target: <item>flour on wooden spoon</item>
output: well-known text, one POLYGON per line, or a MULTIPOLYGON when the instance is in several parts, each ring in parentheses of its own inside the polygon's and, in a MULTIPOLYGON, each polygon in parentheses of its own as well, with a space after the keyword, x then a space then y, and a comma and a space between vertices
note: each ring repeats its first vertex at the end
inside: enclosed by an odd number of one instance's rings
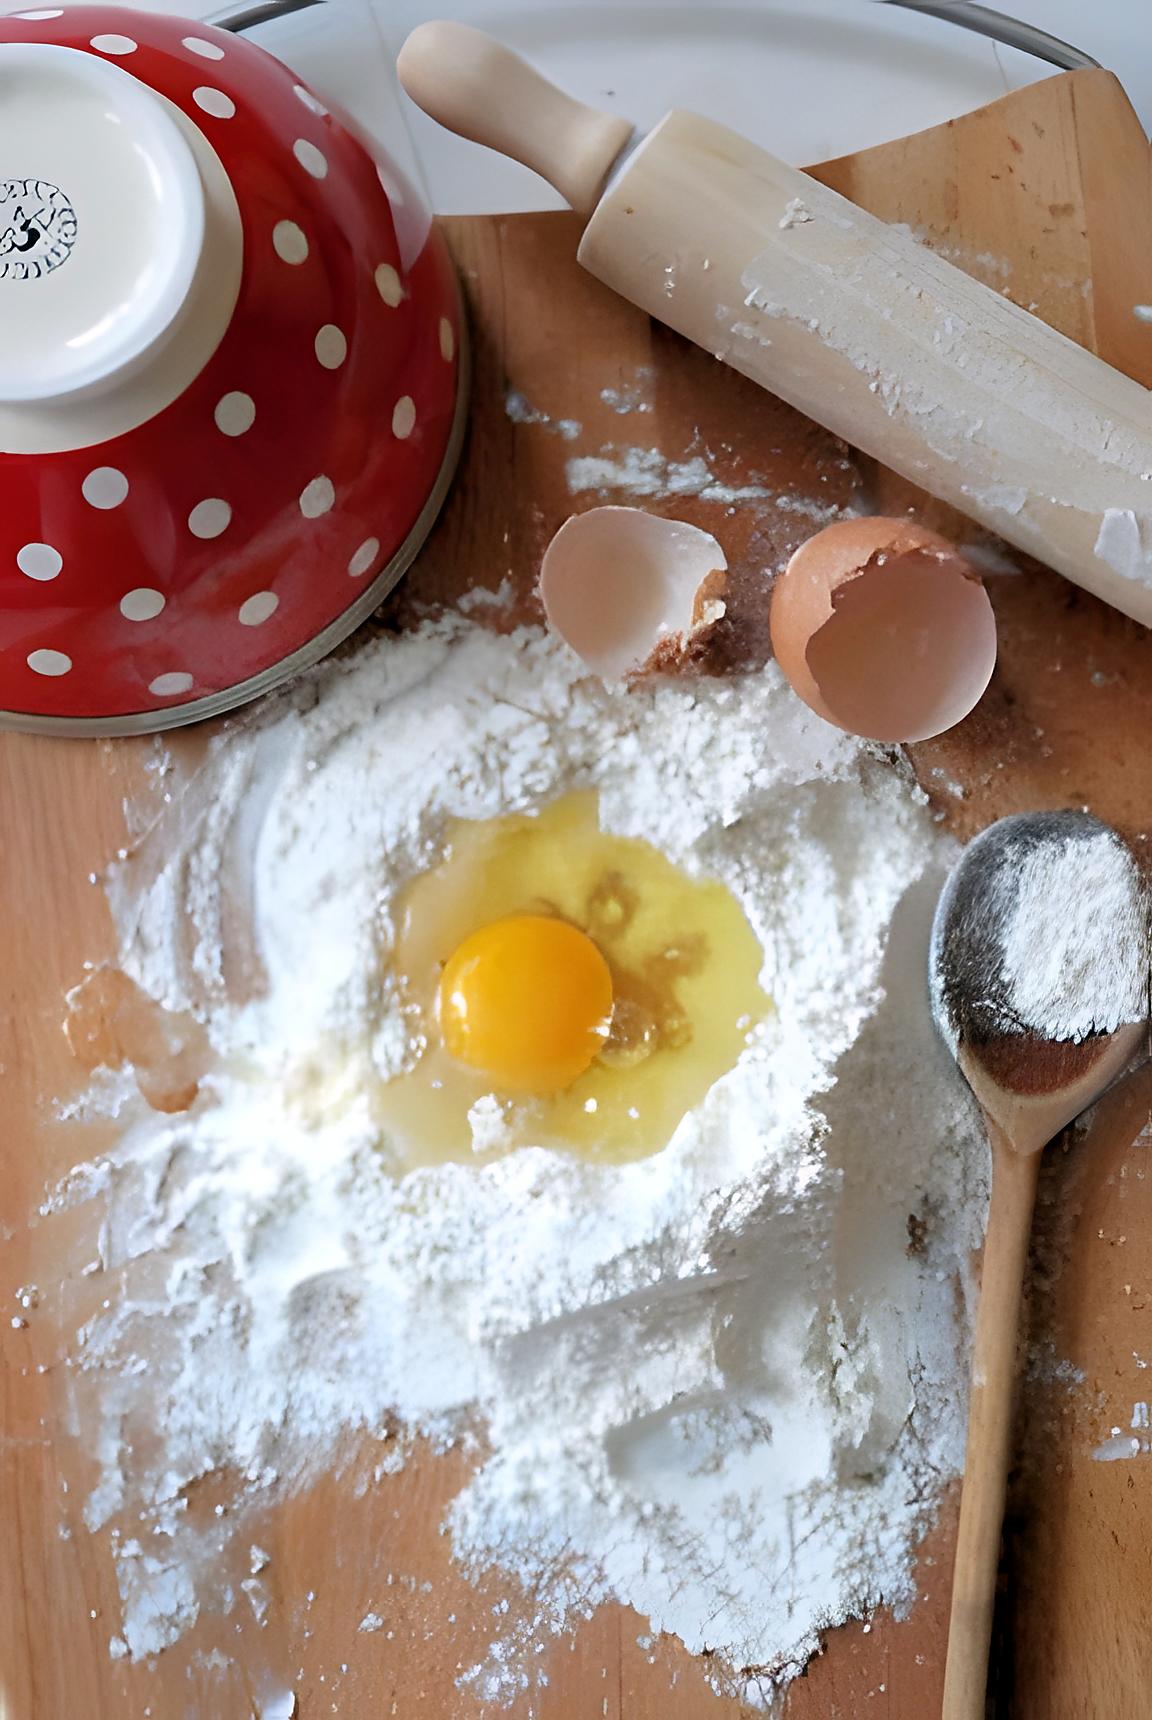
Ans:
POLYGON ((132 1523, 153 1567, 121 1558, 126 1650, 151 1654, 218 1599, 217 1553, 227 1527, 192 1529, 178 1504, 197 1477, 224 1467, 241 1478, 233 1512, 323 1471, 342 1434, 385 1439, 392 1419, 445 1440, 482 1421, 487 1452, 450 1511, 450 1532, 460 1560, 522 1576, 541 1608, 483 1663, 461 1669, 461 1684, 492 1702, 524 1688, 542 1662, 531 1650, 575 1610, 615 1596, 716 1659, 752 1697, 798 1670, 828 1626, 877 1605, 911 1600, 913 1548, 962 1453, 964 1374, 954 1292, 983 1217, 984 1155, 966 1096, 935 1039, 922 992, 929 920, 950 849, 903 769, 809 715, 772 667, 742 680, 649 685, 627 694, 588 681, 564 648, 533 629, 502 637, 457 617, 327 664, 219 739, 188 791, 110 884, 128 971, 157 998, 202 1016, 221 1061, 187 1116, 138 1116, 96 1179, 106 1268, 122 1273, 123 1293, 87 1327, 76 1351, 100 1420, 101 1481, 87 1508, 92 1529, 132 1523), (386 980, 391 905, 406 882, 438 857, 447 820, 532 808, 576 787, 598 788, 605 828, 651 840, 688 870, 719 877, 738 897, 765 950, 762 982, 777 1006, 735 1065, 654 1157, 612 1168, 533 1148, 399 1176, 370 1104, 371 1088, 412 1059, 404 1021, 386 980))
POLYGON ((931 966, 934 1001, 940 1025, 955 1052, 960 1040, 1028 1032, 1050 1042, 1083 1040, 1144 1019, 1148 1012, 1148 901, 1134 858, 1117 833, 1081 814, 1056 811, 1003 820, 980 836, 979 865, 970 864, 949 883, 949 913, 941 917, 943 949, 931 966))

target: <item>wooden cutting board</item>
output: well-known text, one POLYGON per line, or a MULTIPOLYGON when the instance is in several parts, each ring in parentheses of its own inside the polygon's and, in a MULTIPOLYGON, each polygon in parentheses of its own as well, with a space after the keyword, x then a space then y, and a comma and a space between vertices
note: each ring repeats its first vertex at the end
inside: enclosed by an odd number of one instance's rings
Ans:
MULTIPOLYGON (((102 896, 88 881, 129 837, 123 800, 156 793, 153 742, 71 743, 3 736, 0 749, 0 1713, 7 1720, 246 1720, 271 1689, 295 1691, 299 1720, 336 1713, 350 1720, 472 1720, 497 1711, 456 1687, 458 1671, 482 1658, 494 1633, 492 1608, 517 1597, 496 1574, 476 1588, 454 1571, 439 1523, 468 1469, 463 1455, 430 1456, 364 1489, 365 1453, 339 1453, 340 1474, 245 1525, 228 1576, 244 1576, 252 1542, 267 1550, 270 1610, 262 1626, 245 1605, 228 1617, 205 1615, 189 1638, 142 1667, 108 1657, 120 1621, 108 1544, 80 1524, 86 1428, 69 1426, 69 1376, 55 1323, 60 1279, 77 1280, 86 1258, 77 1221, 37 1218, 45 1189, 99 1144, 96 1133, 56 1121, 53 1105, 83 1084, 61 1032, 64 992, 114 949, 102 896), (40 1285, 39 1307, 22 1311, 15 1290, 40 1285), (379 1632, 356 1630, 369 1610, 385 1619, 379 1632)), ((1152 1334, 1152 1165, 1147 1161, 1152 1078, 1141 1074, 1103 1103, 1091 1128, 1051 1152, 1042 1190, 1030 1308, 1029 1365, 1009 1526, 1004 1615, 993 1671, 1002 1714, 1023 1720, 1144 1717, 1152 1674, 1152 1495, 1148 1452, 1099 1460, 1147 1425, 1152 1334)), ((716 480, 784 494, 940 511, 585 278, 573 263, 576 225, 565 215, 450 222, 473 319, 477 365, 472 433, 460 479, 435 538, 381 619, 402 626, 472 586, 513 581, 519 614, 534 614, 530 588, 542 545, 568 512, 605 498, 567 487, 570 458, 639 443, 673 464, 705 453, 716 480), (649 411, 620 413, 620 396, 639 387, 649 411), (559 417, 583 426, 575 442, 554 433, 559 417)), ((1152 175, 1148 145, 1117 83, 1103 72, 1054 78, 932 132, 826 165, 820 176, 886 219, 907 221, 952 258, 1143 381, 1152 384, 1152 330, 1132 310, 1152 298, 1152 175)), ((1015 558, 1017 570, 989 575, 1003 643, 996 678, 979 711, 954 734, 914 749, 915 768, 943 818, 962 835, 1013 809, 1084 804, 1146 841, 1152 822, 1152 637, 1066 583, 1015 558)), ((955 1500, 948 1496, 919 1562, 921 1597, 908 1618, 840 1628, 785 1701, 788 1720, 927 1720, 938 1711, 955 1500)), ((712 1692, 708 1668, 625 1609, 606 1607, 539 1657, 549 1682, 512 1711, 541 1720, 730 1720, 749 1708, 712 1692)), ((763 656, 768 578, 811 525, 770 498, 733 505, 691 492, 649 504, 715 530, 735 572, 727 655, 745 663, 763 656)), ((176 741, 177 769, 193 767, 204 732, 176 741)), ((212 1488, 202 1488, 189 1509, 210 1511, 212 1488)))

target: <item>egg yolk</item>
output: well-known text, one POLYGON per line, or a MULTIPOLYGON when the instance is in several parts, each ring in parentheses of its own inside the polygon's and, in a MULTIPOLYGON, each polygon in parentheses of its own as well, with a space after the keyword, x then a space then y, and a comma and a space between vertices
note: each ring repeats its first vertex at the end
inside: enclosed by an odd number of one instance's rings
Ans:
POLYGON ((540 915, 519 915, 484 926, 465 939, 446 963, 439 987, 440 1032, 448 1053, 510 1092, 545 1094, 561 1091, 584 1073, 604 1046, 612 1022, 613 986, 609 966, 594 942, 577 927, 562 919, 540 915))
MULTIPOLYGON (((647 841, 602 830, 596 793, 578 789, 530 812, 451 821, 443 833, 443 854, 389 905, 389 941, 381 947, 381 989, 404 1014, 408 1065, 370 1088, 370 1101, 386 1162, 398 1172, 449 1162, 476 1165, 523 1147, 571 1153, 597 1164, 623 1164, 662 1150, 692 1107, 732 1068, 773 1005, 759 985, 765 950, 734 894, 714 878, 685 871, 647 841), (517 993, 498 971, 506 948, 521 976, 517 993)), ((380 1048, 391 1060, 398 1043, 388 1037, 380 1048)))

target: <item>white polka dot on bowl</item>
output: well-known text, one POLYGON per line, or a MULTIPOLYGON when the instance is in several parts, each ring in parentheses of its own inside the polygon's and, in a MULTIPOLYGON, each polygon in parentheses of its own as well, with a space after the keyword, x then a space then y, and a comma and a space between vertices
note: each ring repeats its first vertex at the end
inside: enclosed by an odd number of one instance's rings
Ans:
POLYGON ((256 627, 267 621, 275 612, 279 606, 279 597, 272 591, 261 591, 248 598, 239 608, 238 619, 241 624, 250 627, 256 627))
POLYGON ((72 659, 65 653, 53 649, 41 648, 32 651, 26 658, 27 666, 35 673, 44 677, 55 678, 68 673, 73 667, 72 659))
POLYGON ((348 572, 351 577, 358 578, 370 571, 379 556, 381 546, 378 538, 370 537, 361 544, 349 561, 348 572))
POLYGON ((223 48, 214 43, 198 37, 188 37, 183 39, 183 46, 189 51, 207 60, 217 61, 222 60, 225 56, 223 48))
POLYGON ((241 391, 234 391, 223 396, 216 405, 214 412, 214 420, 217 427, 225 436, 238 437, 246 433, 253 425, 256 414, 255 404, 251 396, 241 391))
POLYGON ((232 517, 232 510, 230 504, 219 498, 208 498, 198 503, 191 511, 188 517, 188 527, 192 534, 198 538, 206 540, 215 539, 227 529, 232 517))
POLYGON ((409 396, 403 396, 397 402, 392 415, 392 424, 393 434, 399 439, 407 439, 411 434, 416 424, 416 411, 413 399, 409 396))
POLYGON ((328 172, 328 160, 319 148, 305 139, 297 139, 293 146, 293 152, 298 162, 313 178, 324 179, 328 172))
POLYGON ((202 86, 194 90, 192 99, 201 110, 213 117, 226 120, 234 117, 236 110, 235 102, 224 92, 210 86, 202 86))
POLYGON ((126 36, 112 33, 94 36, 90 41, 90 46, 100 52, 116 56, 127 56, 137 51, 138 45, 136 41, 126 36))
POLYGON ((49 581, 54 579, 62 572, 63 558, 55 548, 44 543, 34 542, 23 545, 16 555, 17 568, 27 577, 37 581, 49 581))
POLYGON ((121 600, 119 606, 121 614, 128 620, 135 622, 143 622, 156 618, 165 608, 166 600, 163 594, 152 588, 141 587, 128 592, 121 600))
POLYGON ((335 502, 335 490, 331 481, 327 476, 321 475, 312 480, 305 488, 299 499, 300 512, 308 519, 315 519, 330 511, 335 502))
POLYGON ((294 87, 294 93, 298 99, 310 112, 319 117, 328 117, 329 111, 319 99, 310 91, 297 83, 294 87))
POLYGON ((383 263, 375 270, 375 282, 379 293, 385 304, 392 308, 399 305, 404 296, 404 289, 397 271, 391 264, 383 263))
POLYGON ((289 265, 300 265, 306 260, 309 254, 308 240, 299 226, 290 220, 284 220, 276 224, 272 236, 273 246, 280 259, 289 265))
POLYGON ((336 370, 343 364, 347 355, 347 340, 342 331, 334 324, 325 324, 318 332, 315 339, 315 351, 317 359, 322 366, 329 370, 336 370))
POLYGON ((455 335, 451 322, 445 317, 441 317, 439 325, 439 342, 441 354, 445 361, 451 362, 455 353, 455 335))
POLYGON ((90 472, 84 479, 81 487, 83 496, 90 506, 100 510, 114 509, 123 503, 129 492, 128 479, 118 469, 110 467, 99 467, 90 472))
POLYGON ((166 697, 178 695, 188 691, 193 686, 193 677, 190 673, 179 671, 170 671, 155 677, 149 685, 149 692, 158 697, 166 697))

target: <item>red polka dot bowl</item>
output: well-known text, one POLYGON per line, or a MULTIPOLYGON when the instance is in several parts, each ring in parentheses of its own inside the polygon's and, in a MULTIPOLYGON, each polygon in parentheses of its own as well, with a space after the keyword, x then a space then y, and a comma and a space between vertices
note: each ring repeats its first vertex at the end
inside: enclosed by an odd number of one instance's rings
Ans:
POLYGON ((462 332, 456 281, 439 235, 403 215, 413 191, 363 135, 256 44, 203 23, 101 6, 35 9, 0 18, 0 175, 0 245, 0 725, 74 733, 146 732, 235 707, 325 653, 366 617, 411 561, 445 496, 463 432, 462 332))

